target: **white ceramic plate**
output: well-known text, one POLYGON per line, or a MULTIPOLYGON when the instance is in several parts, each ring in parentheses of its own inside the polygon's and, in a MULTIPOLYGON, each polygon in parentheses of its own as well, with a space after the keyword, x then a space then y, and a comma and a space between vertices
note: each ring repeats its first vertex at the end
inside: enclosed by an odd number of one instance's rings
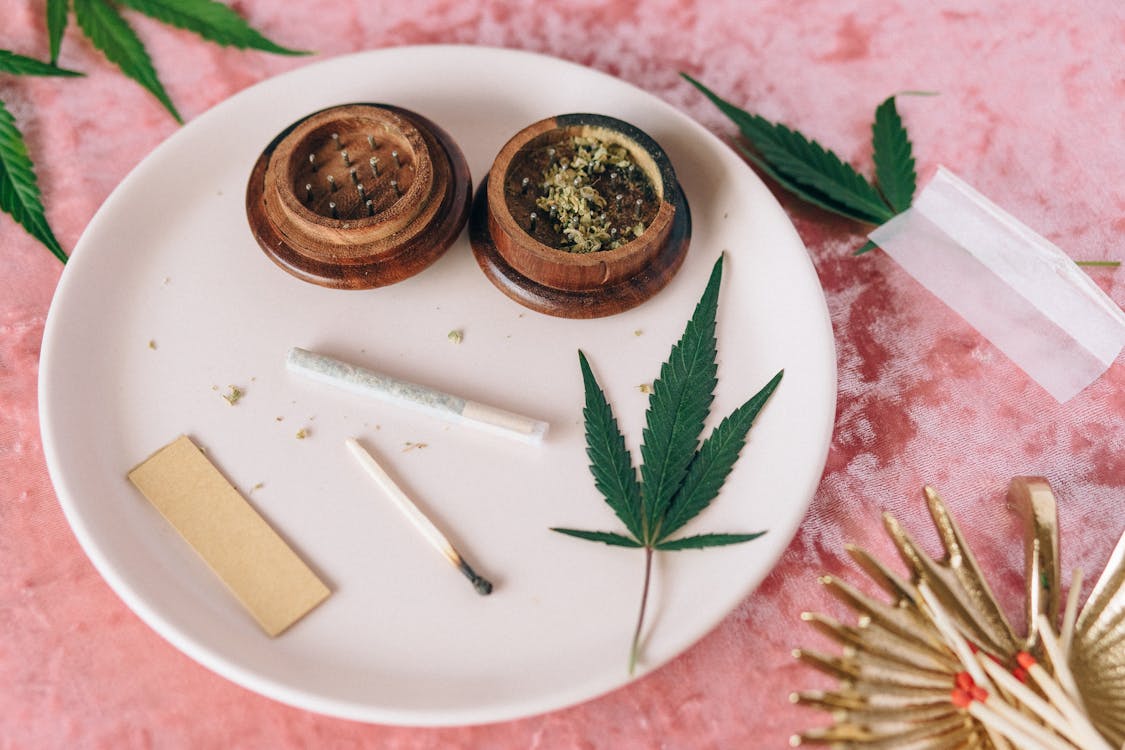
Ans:
POLYGON ((658 554, 641 672, 660 666, 706 634, 761 581, 787 545, 807 508, 824 466, 834 413, 836 358, 824 298, 802 243, 772 195, 728 147, 675 109, 628 84, 574 64, 522 52, 474 47, 432 46, 390 49, 327 60, 259 84, 214 108, 176 133, 128 176, 92 220, 63 276, 46 324, 40 387, 42 433, 50 472, 73 531, 102 575, 134 611, 175 646, 228 679, 287 703, 341 717, 386 723, 440 725, 499 721, 574 704, 628 683, 626 660, 642 582, 643 554, 552 534, 550 525, 613 530, 620 524, 597 494, 587 468, 581 419, 582 387, 576 352, 584 349, 610 398, 636 458, 647 400, 637 386, 651 382, 687 319, 720 252, 728 253, 719 314, 719 383, 711 425, 785 367, 785 379, 751 433, 751 440, 717 502, 684 531, 770 531, 761 540, 729 548, 658 554), (525 124, 566 111, 600 112, 630 121, 652 135, 668 152, 691 204, 695 230, 684 267, 664 291, 631 312, 593 321, 558 320, 527 311, 495 290, 476 266, 465 233, 437 264, 399 285, 363 292, 328 290, 298 281, 272 265, 250 236, 243 209, 246 178, 261 149, 285 126, 319 108, 352 101, 388 102, 411 108, 440 124, 459 142, 478 181, 503 143, 525 124), (271 641, 125 477, 129 469, 181 433, 193 436, 231 480, 330 584, 334 595, 282 636, 271 641), (289 376, 282 363, 293 344, 319 350, 552 423, 548 441, 535 448, 357 398, 289 376), (484 599, 412 531, 352 462, 343 439, 361 437, 498 588, 484 599), (221 396, 233 383, 246 393, 233 408, 221 396), (452 329, 464 330, 463 344, 446 339, 452 329))

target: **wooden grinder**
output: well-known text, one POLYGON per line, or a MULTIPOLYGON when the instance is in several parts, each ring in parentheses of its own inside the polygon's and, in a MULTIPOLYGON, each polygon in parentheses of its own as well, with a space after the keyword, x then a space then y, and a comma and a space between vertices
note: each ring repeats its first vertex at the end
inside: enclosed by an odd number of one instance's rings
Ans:
POLYGON ((414 275, 433 263, 453 243, 467 220, 471 196, 471 179, 465 157, 450 136, 429 120, 409 110, 385 104, 349 104, 319 111, 289 126, 266 147, 253 168, 247 188, 246 209, 252 232, 266 255, 290 274, 312 283, 332 288, 364 289, 388 285, 414 275))
POLYGON ((691 224, 689 207, 667 155, 651 137, 625 121, 597 114, 567 114, 541 120, 520 131, 502 148, 476 194, 470 224, 470 239, 478 264, 489 279, 510 298, 531 309, 558 317, 593 318, 615 314, 639 305, 664 287, 682 264, 690 240, 691 224), (589 187, 598 190, 603 202, 597 211, 614 213, 627 224, 637 221, 644 229, 615 248, 573 253, 560 246, 554 210, 550 216, 538 201, 546 195, 545 175, 566 153, 575 136, 624 148, 631 164, 626 178, 621 167, 611 166, 595 175, 589 187))

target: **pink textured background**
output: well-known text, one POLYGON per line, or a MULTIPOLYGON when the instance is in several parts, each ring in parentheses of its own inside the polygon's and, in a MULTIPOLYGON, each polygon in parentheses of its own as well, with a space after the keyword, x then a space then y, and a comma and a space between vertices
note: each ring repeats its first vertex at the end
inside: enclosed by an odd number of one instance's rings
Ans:
MULTIPOLYGON (((436 730, 359 725, 296 710, 255 695, 208 672, 172 648, 127 610, 93 570, 66 525, 43 467, 36 406, 37 360, 46 313, 62 267, 5 215, 0 215, 0 748, 378 747, 383 748, 779 748, 792 732, 822 719, 787 703, 788 691, 826 682, 790 659, 793 645, 822 643, 796 620, 804 608, 841 613, 814 582, 821 571, 847 572, 841 545, 850 539, 890 559, 878 513, 890 509, 934 547, 918 489, 925 481, 937 485, 961 519, 1011 613, 1022 607, 1020 526, 1002 502, 1008 478, 1017 473, 1049 476, 1060 498, 1064 568, 1100 569, 1125 523, 1125 369, 1121 363, 1063 407, 880 253, 853 258, 863 228, 781 196, 821 275, 837 337, 840 383, 836 432, 826 472, 805 523, 772 576, 710 635, 672 663, 622 690, 580 706, 505 724, 436 730)), ((638 84, 726 136, 732 128, 676 75, 687 70, 727 97, 820 139, 870 172, 869 126, 874 108, 887 94, 908 89, 937 90, 939 97, 899 101, 924 177, 941 162, 1073 256, 1125 260, 1125 9, 1118 0, 1060 4, 1053 0, 926 3, 848 0, 682 2, 429 0, 278 2, 239 0, 232 4, 257 28, 281 44, 331 55, 401 44, 451 41, 531 49, 587 64, 638 84)), ((71 24, 60 62, 89 74, 80 81, 0 77, 0 97, 14 113, 36 162, 50 221, 64 246, 72 249, 91 216, 126 173, 178 127, 150 95, 115 71, 71 24)), ((187 120, 253 83, 307 61, 224 49, 130 13, 171 96, 187 120)), ((42 0, 0 0, 0 47, 47 58, 42 0)), ((1125 303, 1125 269, 1090 272, 1118 304, 1125 303)))

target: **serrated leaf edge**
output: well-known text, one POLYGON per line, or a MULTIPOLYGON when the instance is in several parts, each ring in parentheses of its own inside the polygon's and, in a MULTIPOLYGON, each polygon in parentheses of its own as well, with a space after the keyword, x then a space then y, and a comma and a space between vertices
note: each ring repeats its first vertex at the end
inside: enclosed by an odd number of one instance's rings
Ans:
POLYGON ((0 49, 0 73, 15 75, 24 75, 46 77, 79 77, 85 75, 81 72, 58 67, 53 63, 48 63, 4 49, 0 49))
POLYGON ((263 35, 255 29, 231 7, 212 0, 177 0, 173 3, 167 3, 160 0, 117 0, 123 5, 168 25, 193 32, 203 38, 219 45, 242 49, 253 49, 281 55, 297 56, 311 54, 307 51, 290 49, 277 44, 263 35), (212 16, 209 20, 206 15, 212 16))
POLYGON ((710 505, 718 495, 744 448, 749 433, 758 416, 782 380, 784 371, 780 371, 749 399, 721 421, 702 444, 694 456, 684 480, 663 518, 659 541, 663 541, 686 525, 710 505))
POLYGON ((648 531, 642 498, 642 491, 634 468, 631 454, 628 450, 612 409, 583 352, 578 351, 585 396, 585 405, 583 411, 587 452, 595 485, 605 501, 635 537, 643 540, 648 531))
POLYGON ((847 219, 875 225, 880 223, 878 219, 867 214, 855 211, 843 205, 836 203, 826 196, 811 188, 798 184, 774 169, 755 153, 741 144, 736 143, 735 147, 743 156, 761 171, 776 182, 787 191, 804 201, 829 212, 847 219))
POLYGON ((896 96, 890 96, 876 108, 872 129, 872 147, 878 188, 883 197, 897 215, 911 206, 916 188, 917 177, 910 139, 896 108, 896 96))
POLYGON ((551 527, 550 530, 565 535, 589 541, 600 542, 612 546, 618 546, 630 548, 641 548, 645 546, 635 539, 615 532, 590 531, 561 527, 551 527))
POLYGON ((25 143, 13 117, 0 100, 0 209, 7 213, 36 239, 43 244, 62 262, 66 263, 67 257, 47 221, 36 176, 25 143))
POLYGON ((846 218, 877 225, 892 217, 878 192, 866 179, 829 149, 795 131, 748 112, 725 100, 686 73, 681 73, 682 77, 707 97, 733 122, 755 151, 736 143, 736 148, 757 167, 786 190, 807 202, 846 218), (804 141, 813 153, 819 150, 828 159, 838 163, 837 171, 853 181, 853 189, 844 200, 842 195, 824 191, 825 181, 811 178, 806 170, 797 169, 795 174, 790 152, 793 141, 804 141), (863 194, 858 197, 853 192, 857 189, 863 194), (779 157, 784 164, 777 163, 779 157), (785 140, 791 141, 787 147, 785 140))
POLYGON ((699 443, 717 384, 717 357, 716 324, 718 299, 724 261, 721 256, 713 267, 705 289, 680 338, 674 346, 653 385, 642 436, 641 455, 641 480, 644 514, 649 523, 643 541, 650 545, 659 538, 662 519, 675 493, 682 483, 699 443))
POLYGON ((737 544, 752 541, 764 535, 767 531, 748 533, 705 533, 662 542, 656 545, 655 549, 661 551, 675 551, 689 549, 700 549, 737 544))
POLYGON ((182 124, 183 120, 163 86, 144 45, 133 29, 112 5, 102 0, 72 0, 77 23, 92 44, 126 75, 148 90, 165 107, 178 123, 182 124))
POLYGON ((796 130, 777 123, 775 127, 776 138, 771 143, 754 144, 763 157, 775 169, 795 181, 818 190, 837 202, 876 219, 878 224, 888 220, 893 214, 875 187, 853 167, 834 152, 796 130))
POLYGON ((56 65, 61 49, 61 43, 67 24, 69 12, 69 0, 46 0, 46 24, 48 31, 48 35, 51 65, 56 65))

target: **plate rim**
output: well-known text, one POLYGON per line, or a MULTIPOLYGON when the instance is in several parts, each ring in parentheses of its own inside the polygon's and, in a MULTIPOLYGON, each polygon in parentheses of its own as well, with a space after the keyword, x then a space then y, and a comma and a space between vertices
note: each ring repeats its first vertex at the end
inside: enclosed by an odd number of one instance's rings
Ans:
MULTIPOLYGON (((446 55, 483 54, 535 59, 538 63, 565 66, 613 85, 631 87, 697 137, 712 139, 719 148, 729 148, 722 140, 679 108, 628 81, 576 62, 537 52, 484 45, 458 44, 421 44, 380 48, 320 59, 259 81, 236 93, 190 120, 141 159, 109 194, 81 234, 53 296, 44 327, 37 383, 41 442, 51 483, 70 529, 95 568, 117 596, 148 626, 175 648, 214 673, 248 689, 287 705, 338 718, 399 726, 432 727, 491 724, 532 716, 581 704, 626 687, 660 669, 705 638, 760 586, 765 577, 774 570, 807 514, 824 471, 834 429, 838 380, 835 341, 826 299, 814 265, 791 219, 768 188, 766 206, 782 218, 783 229, 804 252, 804 266, 821 291, 817 313, 827 346, 821 396, 826 405, 815 452, 809 451, 810 478, 800 494, 801 506, 784 529, 774 525, 770 532, 788 540, 756 576, 747 577, 740 599, 717 620, 690 637, 684 649, 649 660, 643 672, 606 684, 589 685, 590 680, 573 682, 565 689, 538 693, 532 698, 504 702, 502 710, 497 704, 454 709, 406 709, 333 698, 264 676, 216 653, 186 634, 133 589, 106 557, 84 520, 79 503, 73 501, 51 425, 54 419, 49 384, 54 348, 62 334, 57 332, 60 302, 83 275, 81 269, 94 262, 83 249, 93 231, 132 187, 155 157, 177 147, 178 141, 189 136, 194 124, 219 118, 262 87, 289 76, 314 73, 316 68, 356 64, 357 60, 423 52, 446 55)), ((742 162, 752 179, 764 185, 759 175, 742 162)))

